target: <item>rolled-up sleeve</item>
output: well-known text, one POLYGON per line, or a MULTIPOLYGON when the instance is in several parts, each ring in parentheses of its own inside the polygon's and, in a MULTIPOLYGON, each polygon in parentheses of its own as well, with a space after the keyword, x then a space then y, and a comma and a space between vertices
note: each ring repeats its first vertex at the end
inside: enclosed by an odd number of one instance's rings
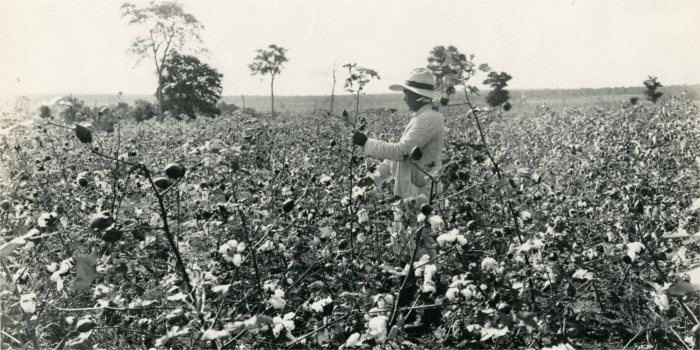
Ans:
POLYGON ((402 139, 396 143, 387 142, 371 138, 367 140, 364 149, 365 154, 372 156, 379 159, 398 161, 404 160, 404 154, 409 154, 415 146, 424 147, 430 140, 434 138, 437 125, 434 123, 432 114, 427 114, 418 117, 402 139))

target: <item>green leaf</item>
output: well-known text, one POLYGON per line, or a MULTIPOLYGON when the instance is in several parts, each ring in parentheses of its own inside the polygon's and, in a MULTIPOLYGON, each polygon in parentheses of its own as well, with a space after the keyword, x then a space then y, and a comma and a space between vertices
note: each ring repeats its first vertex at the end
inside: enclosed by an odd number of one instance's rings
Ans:
POLYGON ((519 311, 517 314, 517 318, 521 320, 524 324, 529 333, 530 333, 538 328, 537 322, 535 319, 537 315, 537 313, 533 312, 519 311))
POLYGON ((96 275, 96 256, 92 255, 78 255, 73 258, 76 264, 75 266, 76 270, 76 278, 73 284, 73 289, 76 291, 89 291, 92 283, 96 275))
POLYGON ((491 69, 487 63, 484 63, 479 65, 478 69, 484 72, 487 72, 491 70, 491 69))
POLYGON ((681 280, 674 283, 668 288, 668 294, 673 295, 683 295, 696 292, 700 290, 700 284, 695 284, 689 283, 681 280))

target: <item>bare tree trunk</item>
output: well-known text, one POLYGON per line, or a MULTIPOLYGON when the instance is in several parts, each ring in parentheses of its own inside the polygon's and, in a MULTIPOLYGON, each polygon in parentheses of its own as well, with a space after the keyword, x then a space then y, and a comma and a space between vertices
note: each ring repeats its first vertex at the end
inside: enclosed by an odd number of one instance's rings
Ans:
POLYGON ((334 98, 334 94, 336 82, 336 65, 334 65, 333 70, 333 82, 331 100, 330 108, 330 112, 331 116, 333 114, 334 98))
POLYGON ((162 93, 162 73, 160 70, 158 73, 158 88, 157 92, 158 96, 158 116, 157 121, 161 123, 164 119, 163 108, 162 104, 163 100, 162 93))
POLYGON ((245 110, 246 106, 245 108, 245 100, 244 95, 241 95, 242 101, 243 107, 242 105, 242 110, 245 110))
POLYGON ((271 101, 272 113, 272 117, 274 118, 276 117, 275 113, 274 94, 274 87, 273 89, 274 83, 274 76, 273 74, 271 81, 271 101))

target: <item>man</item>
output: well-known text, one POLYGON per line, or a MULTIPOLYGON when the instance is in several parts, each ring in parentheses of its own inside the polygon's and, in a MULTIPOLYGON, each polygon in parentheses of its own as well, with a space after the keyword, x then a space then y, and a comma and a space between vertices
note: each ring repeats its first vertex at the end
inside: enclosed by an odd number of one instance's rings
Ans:
MULTIPOLYGON (((415 244, 415 238, 405 232, 406 226, 403 222, 406 215, 416 217, 421 205, 429 202, 431 182, 418 167, 436 177, 442 165, 442 154, 445 132, 444 117, 432 108, 432 100, 437 97, 434 91, 435 77, 428 69, 419 68, 412 71, 404 84, 390 85, 391 91, 404 91, 404 99, 410 111, 415 112, 398 143, 391 143, 370 138, 357 131, 353 136, 353 143, 363 147, 365 154, 384 160, 374 173, 361 180, 357 185, 362 186, 374 184, 378 187, 390 179, 395 179, 394 194, 406 204, 406 212, 400 207, 395 207, 393 227, 391 231, 393 251, 405 262, 409 263, 415 244), (411 153, 412 149, 417 146, 422 150, 423 156, 413 164, 409 163, 404 156, 411 153)), ((409 306, 419 288, 413 276, 405 276, 410 280, 399 294, 398 307, 409 306)), ((427 235, 431 230, 427 228, 423 233, 416 260, 427 254, 431 259, 436 257, 435 240, 427 235)), ((415 322, 417 316, 415 311, 409 311, 405 320, 406 324, 415 322)))
MULTIPOLYGON (((353 136, 353 143, 363 147, 365 154, 384 160, 377 168, 376 172, 359 181, 358 186, 367 186, 373 183, 378 187, 390 179, 395 179, 394 190, 394 195, 404 201, 408 210, 414 213, 419 210, 421 205, 429 202, 429 198, 431 186, 430 181, 416 165, 434 177, 441 168, 445 129, 444 118, 442 114, 433 110, 431 101, 437 97, 434 91, 435 77, 427 68, 419 68, 412 71, 404 84, 390 85, 390 90, 404 92, 404 99, 410 111, 415 112, 411 120, 405 129, 401 139, 396 144, 369 138, 364 133, 356 132, 353 136), (404 155, 409 154, 415 146, 421 147, 423 154, 422 158, 414 165, 405 160, 404 155)), ((395 217, 394 233, 404 228, 400 223, 401 216, 395 217)))

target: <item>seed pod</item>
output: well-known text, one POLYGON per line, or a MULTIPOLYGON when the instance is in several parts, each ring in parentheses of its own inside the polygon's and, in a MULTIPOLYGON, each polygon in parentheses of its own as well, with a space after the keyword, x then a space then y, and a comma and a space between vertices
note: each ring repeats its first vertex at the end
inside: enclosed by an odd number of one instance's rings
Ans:
POLYGON ((422 150, 417 146, 415 146, 411 151, 410 155, 413 160, 418 161, 422 158, 423 154, 422 150))
POLYGON ((0 208, 1 206, 2 210, 7 211, 11 208, 11 204, 8 200, 3 200, 0 204, 0 208))
POLYGON ((444 106, 447 106, 449 103, 449 99, 444 97, 441 97, 440 100, 440 104, 444 106))
POLYGON ((333 139, 330 143, 330 147, 334 147, 336 145, 336 141, 334 140, 333 139))
POLYGON ((166 178, 164 177, 160 177, 154 180, 154 184, 159 188, 163 190, 164 190, 170 187, 171 186, 171 182, 166 178))
POLYGON ((177 179, 185 175, 185 168, 184 168, 178 164, 174 163, 171 163, 166 166, 165 171, 166 175, 170 178, 173 179, 177 179))
POLYGON ((422 214, 426 216, 428 216, 432 213, 433 209, 428 203, 421 205, 421 207, 420 209, 422 214))
POLYGON ((634 209, 636 213, 644 214, 644 204, 642 200, 637 200, 634 204, 634 209))
POLYGON ((293 199, 287 199, 283 204, 283 209, 284 213, 288 213, 292 211, 294 207, 295 204, 293 199))
POLYGON ((552 261, 556 261, 558 260, 558 256, 556 252, 551 253, 548 257, 548 260, 552 261))
POLYGON ((512 188, 517 189, 517 185, 513 178, 509 178, 509 184, 510 184, 512 188))
POLYGON ((477 226, 477 222, 474 220, 472 220, 467 223, 467 230, 474 230, 477 226))
POLYGON ((673 318, 677 316, 678 314, 678 308, 675 304, 671 304, 667 310, 666 311, 666 316, 669 318, 673 318))
POLYGON ((79 124, 76 124, 75 129, 76 137, 83 143, 91 143, 93 139, 92 138, 92 131, 87 128, 79 124))
POLYGON ((101 238, 106 242, 110 243, 115 242, 121 239, 123 234, 122 230, 113 229, 105 232, 103 234, 101 238))
POLYGON ((103 211, 102 213, 98 213, 92 216, 90 224, 90 228, 93 229, 103 230, 107 228, 113 224, 114 220, 111 216, 110 211, 103 211))
POLYGON ((342 239, 338 244, 338 248, 342 250, 347 248, 349 245, 349 241, 346 239, 342 239))
POLYGON ((86 178, 81 176, 82 177, 78 177, 77 180, 78 184, 82 187, 86 187, 87 186, 89 182, 86 178))
POLYGON ((573 284, 569 283, 567 286, 566 291, 567 295, 572 298, 575 297, 577 290, 575 286, 573 284))
POLYGON ((76 329, 78 332, 85 333, 90 331, 94 329, 95 325, 94 321, 90 319, 83 319, 78 321, 76 325, 76 329))

